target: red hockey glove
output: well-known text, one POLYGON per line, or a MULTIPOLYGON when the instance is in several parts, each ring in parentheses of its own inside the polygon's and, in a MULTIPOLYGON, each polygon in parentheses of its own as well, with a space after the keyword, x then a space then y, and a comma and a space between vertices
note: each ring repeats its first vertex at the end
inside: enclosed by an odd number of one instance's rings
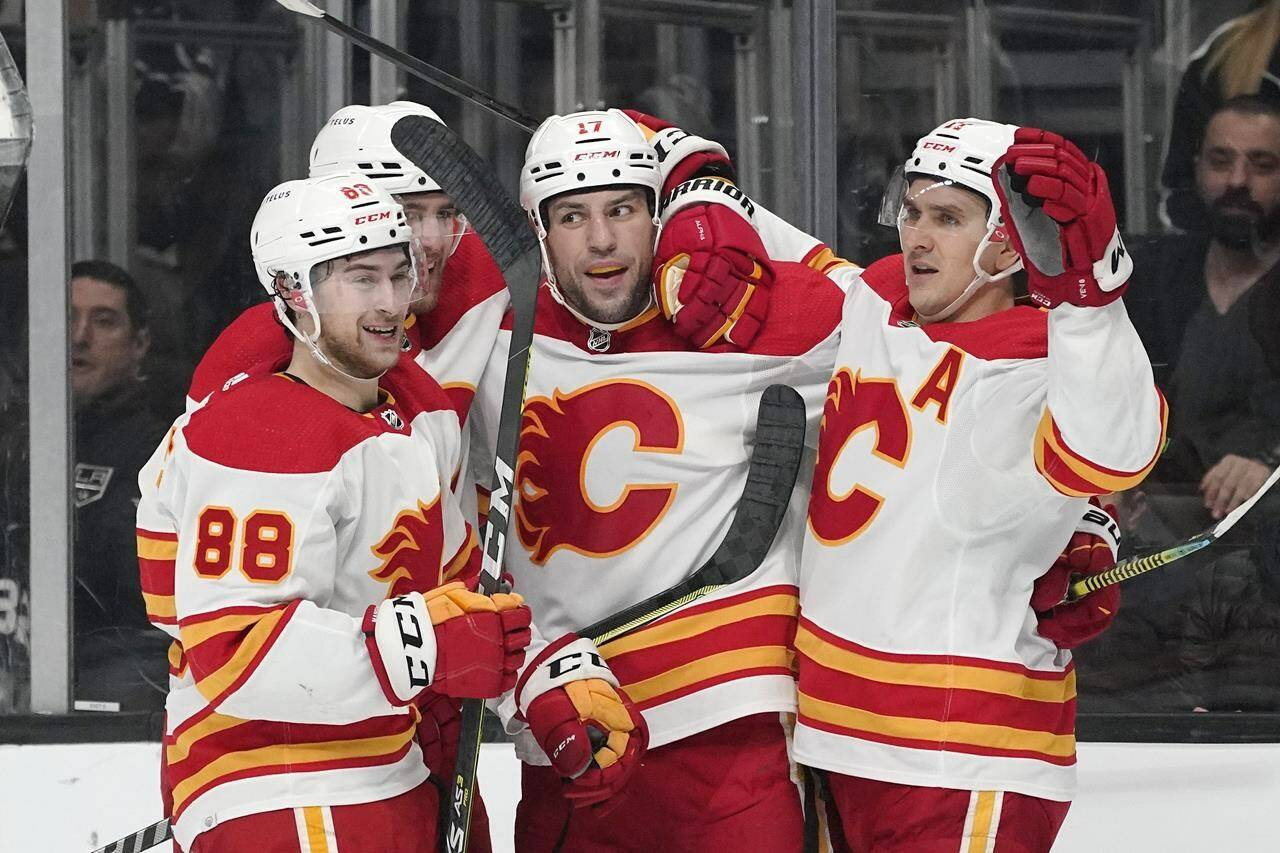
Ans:
POLYGON ((423 593, 413 592, 392 598, 366 609, 363 624, 367 646, 378 680, 390 702, 403 705, 419 700, 427 686, 437 693, 458 698, 493 698, 513 687, 531 637, 529 609, 518 594, 497 594, 491 597, 468 591, 461 583, 454 582, 423 593))
POLYGON ((459 700, 437 693, 433 690, 426 690, 417 703, 423 717, 418 725, 417 738, 424 757, 424 762, 433 776, 443 779, 452 778, 461 726, 459 700))
POLYGON ((1050 309, 1063 302, 1079 306, 1102 306, 1119 298, 1124 291, 1133 266, 1116 227, 1116 216, 1105 173, 1099 165, 1088 160, 1075 144, 1056 134, 1034 128, 1017 129, 1014 142, 993 167, 993 177, 1010 238, 1027 268, 1029 296, 1050 309))
POLYGON ((640 126, 658 155, 660 173, 662 177, 662 196, 666 197, 676 186, 696 177, 717 177, 736 182, 736 172, 727 151, 720 144, 686 132, 666 121, 631 109, 622 111, 640 126))
POLYGON ((757 231, 733 208, 716 202, 695 203, 677 210, 663 226, 655 256, 654 277, 660 308, 673 323, 677 333, 698 348, 707 348, 723 339, 742 349, 750 345, 758 333, 767 312, 774 271, 757 231))
POLYGON ((1105 587, 1075 602, 1060 604, 1072 580, 1097 574, 1110 568, 1115 564, 1119 540, 1118 526, 1114 520, 1115 509, 1112 505, 1102 508, 1096 498, 1090 498, 1090 505, 1081 519, 1069 543, 1048 572, 1036 580, 1030 602, 1031 608, 1037 613, 1039 633, 1061 649, 1072 649, 1099 635, 1111 624, 1119 607, 1120 592, 1118 584, 1105 587))
POLYGON ((545 649, 524 671, 516 690, 517 707, 557 772, 571 780, 564 794, 577 807, 599 804, 618 792, 636 770, 647 747, 648 731, 642 716, 619 686, 591 640, 568 633, 545 649))

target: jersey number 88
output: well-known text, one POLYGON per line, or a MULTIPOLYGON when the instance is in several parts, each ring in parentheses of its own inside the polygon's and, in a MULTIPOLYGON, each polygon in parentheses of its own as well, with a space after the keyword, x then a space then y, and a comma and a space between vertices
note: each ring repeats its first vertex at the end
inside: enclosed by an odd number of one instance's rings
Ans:
POLYGON ((293 524, 288 515, 277 511, 255 510, 239 526, 235 513, 227 507, 206 506, 199 515, 196 547, 193 561, 196 574, 209 579, 220 579, 230 570, 237 540, 241 541, 238 565, 240 571, 248 580, 258 583, 279 583, 291 572, 293 533, 293 524))

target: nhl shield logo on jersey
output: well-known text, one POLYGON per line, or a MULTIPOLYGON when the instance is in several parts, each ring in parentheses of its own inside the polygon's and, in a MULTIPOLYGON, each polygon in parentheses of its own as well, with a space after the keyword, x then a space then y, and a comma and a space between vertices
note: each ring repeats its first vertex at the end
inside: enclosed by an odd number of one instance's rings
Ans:
POLYGON ((391 428, 398 431, 403 430, 404 426, 403 420, 395 410, 388 408, 383 410, 380 414, 381 419, 391 428))
POLYGON ((414 591, 424 592, 439 584, 444 544, 444 533, 441 507, 438 496, 429 506, 418 500, 416 509, 399 512, 391 529, 371 550, 382 563, 368 574, 376 580, 389 585, 387 596, 391 597, 414 591))
POLYGON ((542 565, 561 547, 588 556, 609 556, 621 552, 642 539, 661 520, 675 496, 677 484, 669 482, 628 483, 610 479, 610 473, 630 468, 615 457, 619 454, 678 453, 683 449, 683 422, 672 399, 649 384, 634 380, 612 380, 584 387, 567 395, 556 389, 551 397, 534 397, 525 402, 515 479, 517 535, 535 563, 542 565), (612 436, 618 430, 630 435, 612 436))

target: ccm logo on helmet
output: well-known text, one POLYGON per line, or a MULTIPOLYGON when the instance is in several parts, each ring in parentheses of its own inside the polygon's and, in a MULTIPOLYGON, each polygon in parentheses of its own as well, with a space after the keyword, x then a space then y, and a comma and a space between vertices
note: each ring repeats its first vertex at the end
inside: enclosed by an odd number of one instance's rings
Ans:
POLYGON ((921 147, 927 150, 936 150, 948 153, 954 152, 957 148, 955 146, 937 142, 925 142, 921 147))
POLYGON ((363 215, 356 217, 354 221, 354 225, 368 224, 391 218, 391 211, 382 211, 382 212, 363 215))
POLYGON ((582 152, 575 155, 574 162, 586 160, 617 159, 621 154, 621 150, 612 150, 610 151, 602 151, 582 152))

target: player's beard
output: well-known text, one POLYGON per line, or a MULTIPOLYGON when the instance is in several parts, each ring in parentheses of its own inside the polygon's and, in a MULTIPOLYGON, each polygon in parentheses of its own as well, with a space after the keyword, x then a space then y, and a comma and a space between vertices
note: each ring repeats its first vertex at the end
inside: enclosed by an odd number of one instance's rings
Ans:
POLYGON ((650 282, 652 258, 628 270, 637 276, 623 288, 618 298, 612 299, 595 297, 579 274, 557 275, 557 283, 565 299, 584 316, 595 322, 603 324, 614 324, 626 322, 640 315, 652 302, 652 288, 650 282))
POLYGON ((349 340, 344 336, 330 334, 327 330, 323 330, 317 345, 325 356, 339 371, 357 379, 375 379, 381 376, 397 362, 404 335, 403 328, 395 337, 397 345, 394 356, 378 352, 368 351, 361 345, 361 328, 358 322, 355 326, 355 341, 349 340))
POLYGON ((1238 187, 1228 190, 1212 202, 1209 209, 1209 219, 1210 233, 1215 241, 1229 248, 1239 250, 1249 250, 1260 244, 1268 244, 1274 241, 1280 232, 1280 204, 1267 211, 1253 199, 1246 188, 1238 187))

